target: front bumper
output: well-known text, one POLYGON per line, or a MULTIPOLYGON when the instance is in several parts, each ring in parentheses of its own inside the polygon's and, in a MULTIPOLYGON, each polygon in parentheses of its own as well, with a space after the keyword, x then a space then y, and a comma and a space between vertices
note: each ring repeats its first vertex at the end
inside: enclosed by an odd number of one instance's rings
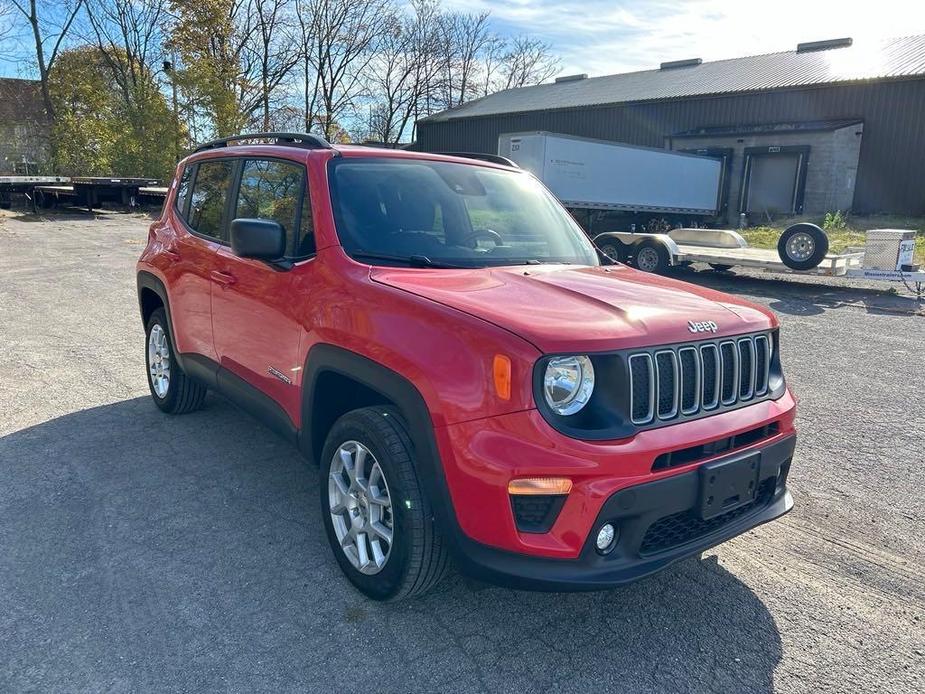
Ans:
POLYGON ((621 489, 607 498, 591 527, 598 528, 603 522, 611 522, 619 529, 619 538, 612 552, 602 557, 593 546, 594 533, 589 534, 578 557, 573 559, 555 559, 501 550, 461 537, 457 560, 465 573, 490 582, 523 589, 544 590, 594 590, 631 582, 658 571, 677 561, 701 552, 788 512, 794 504, 785 484, 796 442, 795 435, 789 434, 764 445, 733 453, 716 460, 730 460, 760 453, 759 493, 754 503, 705 522, 700 519, 696 509, 700 486, 700 475, 696 468, 687 472, 621 489))

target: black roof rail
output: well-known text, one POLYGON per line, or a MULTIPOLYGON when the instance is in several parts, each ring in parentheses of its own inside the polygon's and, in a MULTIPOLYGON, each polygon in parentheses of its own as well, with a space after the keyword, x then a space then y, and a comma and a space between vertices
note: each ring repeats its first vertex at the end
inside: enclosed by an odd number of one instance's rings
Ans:
POLYGON ((333 149, 332 145, 320 136, 307 133, 293 133, 268 132, 264 133, 247 133, 214 140, 199 145, 192 151, 195 153, 212 149, 229 146, 245 140, 258 139, 274 140, 273 144, 311 149, 333 149))
POLYGON ((508 158, 496 154, 461 152, 436 152, 435 154, 480 160, 491 163, 498 164, 515 168, 520 168, 517 163, 508 158))

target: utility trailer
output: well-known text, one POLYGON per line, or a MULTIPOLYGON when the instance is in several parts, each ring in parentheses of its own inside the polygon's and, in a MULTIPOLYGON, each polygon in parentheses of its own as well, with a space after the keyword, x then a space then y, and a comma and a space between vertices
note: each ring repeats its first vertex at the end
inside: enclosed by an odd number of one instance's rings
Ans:
POLYGON ((679 228, 666 233, 606 232, 593 237, 594 243, 605 255, 648 272, 664 272, 668 267, 704 263, 721 272, 740 266, 778 273, 794 273, 856 278, 901 283, 921 300, 925 295, 925 272, 913 262, 916 232, 908 230, 872 230, 867 233, 864 249, 851 249, 842 253, 829 253, 826 239, 824 248, 813 248, 811 252, 803 253, 805 269, 795 269, 788 254, 801 255, 801 246, 787 243, 788 237, 800 242, 801 235, 808 233, 806 227, 815 227, 814 236, 825 238, 824 232, 813 225, 802 223, 786 229, 777 250, 752 248, 740 234, 732 230, 679 228))
MULTIPOLYGON (((786 263, 779 250, 750 248, 745 238, 735 231, 720 229, 680 228, 664 233, 605 232, 594 237, 594 242, 602 252, 616 260, 629 263, 646 272, 663 272, 671 266, 688 265, 695 262, 704 263, 722 272, 736 266, 761 269, 771 272, 796 272, 843 277, 849 270, 861 268, 864 252, 828 253, 826 239, 826 250, 819 249, 818 261, 803 252, 808 264, 816 263, 804 269, 796 269, 786 263)), ((824 238, 822 230, 817 231, 824 238)))
POLYGON ((626 225, 638 222, 640 227, 652 220, 699 222, 708 223, 717 215, 722 205, 724 167, 720 159, 620 143, 545 132, 525 132, 499 135, 498 154, 508 158, 540 179, 592 234, 595 219, 611 212, 626 225))

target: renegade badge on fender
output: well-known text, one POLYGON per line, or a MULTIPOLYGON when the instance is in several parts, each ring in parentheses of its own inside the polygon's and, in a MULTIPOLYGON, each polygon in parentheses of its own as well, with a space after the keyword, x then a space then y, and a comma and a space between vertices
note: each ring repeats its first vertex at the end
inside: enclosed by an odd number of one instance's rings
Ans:
POLYGON ((605 264, 567 212, 535 178, 497 157, 465 157, 335 146, 309 134, 258 134, 211 142, 180 162, 161 216, 151 227, 137 274, 151 396, 161 411, 176 415, 201 407, 210 388, 239 403, 293 443, 318 467, 323 524, 336 560, 354 586, 375 599, 396 599, 424 592, 442 577, 450 562, 476 577, 520 587, 553 590, 605 588, 638 579, 786 513, 793 504, 786 483, 795 444, 795 402, 782 376, 778 322, 769 310, 731 296, 613 264, 605 264))

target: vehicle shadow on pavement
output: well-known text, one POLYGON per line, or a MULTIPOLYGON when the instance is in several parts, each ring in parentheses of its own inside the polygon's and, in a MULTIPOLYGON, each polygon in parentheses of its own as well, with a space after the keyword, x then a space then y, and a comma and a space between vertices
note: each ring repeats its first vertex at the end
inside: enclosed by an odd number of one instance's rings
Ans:
POLYGON ((0 689, 134 690, 343 691, 376 682, 375 691, 770 691, 782 650, 777 626, 760 597, 713 558, 683 562, 650 579, 614 591, 568 594, 529 593, 474 585, 455 574, 417 601, 383 605, 366 600, 343 579, 328 547, 321 523, 317 474, 286 443, 223 400, 210 395, 205 410, 182 417, 165 417, 146 396, 72 413, 0 438, 0 634, 5 644, 0 655, 0 689))

